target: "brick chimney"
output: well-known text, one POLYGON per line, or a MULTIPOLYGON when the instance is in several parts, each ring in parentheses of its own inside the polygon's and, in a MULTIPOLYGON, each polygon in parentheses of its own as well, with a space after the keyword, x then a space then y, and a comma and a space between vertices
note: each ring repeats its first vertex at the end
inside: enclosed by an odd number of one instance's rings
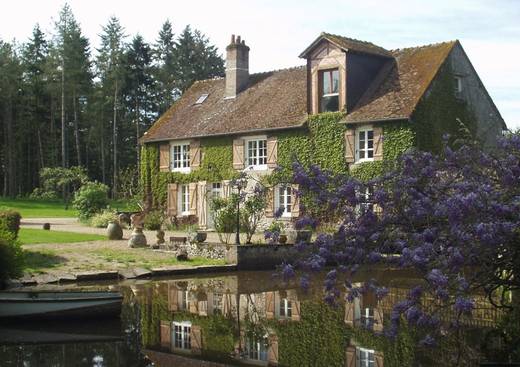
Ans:
POLYGON ((231 42, 226 49, 227 53, 226 62, 226 83, 225 98, 235 98, 237 94, 246 89, 249 81, 249 52, 250 48, 246 45, 244 40, 239 36, 232 35, 231 42))

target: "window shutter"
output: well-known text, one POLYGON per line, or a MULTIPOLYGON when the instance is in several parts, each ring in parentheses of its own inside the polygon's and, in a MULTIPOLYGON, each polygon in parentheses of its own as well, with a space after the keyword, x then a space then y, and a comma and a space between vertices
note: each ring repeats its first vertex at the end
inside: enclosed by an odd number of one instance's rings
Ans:
POLYGON ((160 144, 159 149, 160 152, 159 157, 159 167, 161 172, 169 172, 170 170, 170 144, 168 143, 163 143, 165 144, 160 144))
POLYGON ((201 156, 200 141, 198 140, 193 140, 191 141, 190 142, 190 151, 189 149, 190 155, 190 168, 193 169, 198 169, 200 166, 201 160, 201 156))
POLYGON ((177 207, 178 209, 177 203, 178 195, 177 193, 178 189, 178 185, 175 183, 170 183, 172 184, 168 184, 167 213, 169 217, 172 217, 177 215, 177 207))
POLYGON ((300 205, 299 203, 300 199, 298 195, 297 196, 298 185, 294 184, 291 188, 292 200, 293 200, 292 205, 291 216, 294 217, 299 217, 300 215, 300 205))
POLYGON ((377 307, 375 308, 374 309, 374 321, 373 330, 376 331, 380 332, 383 331, 383 312, 381 308, 377 307))
POLYGON ((383 131, 382 127, 374 127, 373 131, 374 147, 374 160, 382 160, 383 158, 383 131))
POLYGON ((161 321, 160 324, 160 341, 161 347, 168 348, 172 347, 171 346, 171 325, 170 321, 161 321))
POLYGON ((291 315, 291 319, 294 321, 299 321, 300 319, 300 303, 299 301, 291 300, 291 304, 292 308, 291 310, 292 314, 291 315))
POLYGON ((355 130, 353 129, 347 129, 345 132, 345 158, 347 163, 354 163, 355 161, 355 130))
POLYGON ((375 352, 375 366, 378 367, 384 367, 384 357, 382 353, 380 352, 375 352))
POLYGON ((177 296, 178 291, 175 285, 168 284, 168 310, 171 311, 177 311, 178 309, 178 294, 177 296))
POLYGON ((191 328, 190 338, 191 340, 191 351, 195 353, 201 353, 202 349, 202 336, 201 327, 197 325, 192 325, 191 328))
POLYGON ((266 292, 266 318, 269 319, 273 319, 275 310, 274 293, 275 292, 266 292))
POLYGON ((234 139, 233 142, 233 168, 239 170, 244 169, 244 140, 242 139, 234 139))
POLYGON ((354 310, 355 306, 353 302, 348 302, 347 300, 345 310, 345 318, 344 320, 347 325, 352 326, 354 325, 354 310))
POLYGON ((231 191, 231 187, 230 180, 226 180, 222 181, 222 197, 225 198, 229 198, 231 191))
POLYGON ((277 145, 278 147, 277 137, 272 136, 267 138, 267 164, 268 168, 273 169, 277 167, 277 145))
POLYGON ((274 366, 278 365, 278 339, 277 335, 271 333, 268 337, 268 357, 267 357, 269 365, 274 365, 274 366))
POLYGON ((191 183, 188 185, 189 191, 189 202, 190 200, 189 207, 190 215, 197 215, 197 183, 191 183))
POLYGON ((346 349, 346 367, 356 367, 356 351, 355 347, 351 346, 348 346, 346 349))
POLYGON ((267 206, 266 204, 265 215, 266 217, 270 218, 274 216, 274 192, 275 188, 268 188, 267 191, 266 198, 267 206))

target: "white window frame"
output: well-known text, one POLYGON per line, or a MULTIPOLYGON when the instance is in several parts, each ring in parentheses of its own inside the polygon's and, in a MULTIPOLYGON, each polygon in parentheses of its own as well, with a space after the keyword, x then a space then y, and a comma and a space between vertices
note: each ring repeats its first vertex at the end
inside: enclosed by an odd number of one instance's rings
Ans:
POLYGON ((288 218, 292 217, 292 211, 294 203, 294 193, 290 185, 278 185, 275 189, 275 210, 278 211, 283 205, 284 211, 281 216, 283 218, 288 218), (283 195, 280 195, 280 189, 284 189, 283 195), (289 188, 290 193, 287 192, 289 188), (286 209, 289 207, 289 210, 286 209))
POLYGON ((187 350, 191 350, 191 329, 192 325, 191 322, 185 321, 179 322, 173 321, 172 324, 172 339, 171 337, 172 347, 175 349, 187 350), (177 330, 177 328, 181 328, 179 332, 177 330), (179 339, 178 333, 180 337, 179 339))
POLYGON ((190 215, 190 200, 189 185, 187 184, 181 184, 183 185, 179 185, 178 196, 178 212, 182 216, 186 216, 190 215))
POLYGON ((374 367, 375 365, 375 350, 360 347, 356 347, 356 367, 374 367))
POLYGON ((290 319, 292 316, 292 311, 293 307, 292 301, 286 298, 281 298, 279 304, 279 317, 282 318, 286 318, 290 319))
POLYGON ((267 170, 267 162, 268 158, 267 145, 267 136, 253 136, 244 138, 244 142, 245 158, 246 165, 249 169, 258 170, 267 170), (252 142, 256 142, 256 147, 252 149, 256 152, 254 157, 251 156, 249 146, 252 142), (254 162, 250 165, 250 159, 256 159, 256 163, 254 162), (257 163, 261 159, 263 159, 265 163, 261 164, 257 163), (260 147, 260 142, 263 142, 263 148, 260 147), (265 151, 265 155, 259 155, 263 152, 261 151, 265 151))
POLYGON ((364 326, 370 328, 374 327, 374 323, 375 317, 374 319, 375 309, 366 307, 361 310, 360 323, 364 326))
POLYGON ((371 126, 367 126, 356 129, 355 134, 355 159, 356 163, 366 162, 374 160, 375 147, 374 146, 374 128, 371 126), (368 148, 368 133, 372 131, 372 148, 368 148), (360 144, 360 139, 359 137, 360 133, 364 133, 364 145, 363 149, 361 149, 360 144), (364 157, 360 159, 360 152, 361 150, 364 152, 364 157), (368 153, 372 151, 372 157, 368 158, 368 153))
POLYGON ((461 93, 462 91, 462 76, 458 75, 456 75, 454 76, 455 82, 455 92, 457 95, 461 93))
POLYGON ((261 338, 256 337, 252 338, 246 338, 246 358, 251 361, 262 361, 264 362, 268 361, 268 357, 267 336, 261 338))
POLYGON ((356 209, 359 215, 366 213, 369 211, 374 212, 374 205, 371 201, 372 199, 373 191, 368 187, 366 187, 364 193, 357 191, 359 195, 363 197, 365 201, 357 203, 356 209))
POLYGON ((177 141, 170 144, 170 170, 173 172, 177 172, 188 173, 191 171, 190 164, 190 141, 177 141), (174 151, 179 150, 178 154, 180 159, 176 159, 177 153, 174 151))

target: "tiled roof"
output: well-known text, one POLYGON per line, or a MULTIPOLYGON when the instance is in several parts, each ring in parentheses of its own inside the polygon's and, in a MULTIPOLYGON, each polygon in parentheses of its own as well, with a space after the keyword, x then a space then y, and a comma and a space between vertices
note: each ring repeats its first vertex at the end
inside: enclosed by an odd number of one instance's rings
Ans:
MULTIPOLYGON (((301 127, 307 119, 307 77, 306 66, 288 69, 251 75, 249 87, 232 99, 224 99, 225 80, 223 78, 200 81, 193 84, 173 106, 156 121, 140 141, 145 142, 241 133, 301 127), (194 105, 202 94, 209 94, 203 103, 194 105)), ((441 66, 457 41, 425 46, 387 51, 393 58, 388 60, 354 108, 344 117, 344 122, 352 123, 409 118, 441 66)), ((364 42, 366 47, 379 47, 364 42)))
POLYGON ((250 75, 250 83, 247 89, 240 93, 234 99, 224 99, 225 82, 223 78, 195 82, 183 95, 165 114, 161 116, 142 138, 142 142, 228 134, 298 127, 304 123, 307 117, 307 97, 306 66, 250 75), (203 94, 209 94, 203 103, 195 105, 196 100, 203 94))
POLYGON ((300 57, 305 58, 310 50, 314 49, 314 46, 324 39, 329 41, 345 51, 348 50, 380 56, 388 57, 392 57, 392 54, 387 50, 370 42, 363 41, 342 36, 328 33, 322 32, 318 38, 308 47, 300 55, 300 57))
POLYGON ((344 122, 359 122, 392 119, 406 119, 410 117, 419 101, 429 86, 439 69, 457 41, 451 41, 443 43, 411 48, 392 50, 391 53, 395 59, 390 60, 383 66, 378 75, 353 109, 345 118, 344 122))

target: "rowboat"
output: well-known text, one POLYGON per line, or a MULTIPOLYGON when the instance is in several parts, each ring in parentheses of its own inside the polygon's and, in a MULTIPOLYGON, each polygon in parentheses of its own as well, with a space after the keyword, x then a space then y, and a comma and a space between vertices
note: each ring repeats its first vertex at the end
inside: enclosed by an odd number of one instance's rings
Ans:
POLYGON ((59 292, 31 291, 29 292, 0 292, 0 321, 16 319, 45 319, 82 318, 95 317, 116 316, 120 314, 123 297, 119 292, 59 292))

